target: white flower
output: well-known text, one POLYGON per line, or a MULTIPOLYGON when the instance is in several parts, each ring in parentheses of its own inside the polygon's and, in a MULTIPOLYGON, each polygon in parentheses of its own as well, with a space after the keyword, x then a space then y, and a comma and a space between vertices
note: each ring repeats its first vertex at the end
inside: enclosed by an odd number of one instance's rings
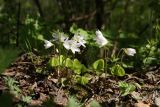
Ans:
POLYGON ((83 36, 78 35, 74 35, 72 39, 73 40, 74 40, 78 43, 84 47, 87 47, 85 45, 86 41, 85 41, 83 36))
POLYGON ((97 43, 99 46, 100 47, 101 47, 105 46, 108 42, 108 41, 103 35, 101 32, 102 31, 97 30, 96 33, 96 39, 95 39, 97 43))
POLYGON ((73 40, 68 40, 68 39, 64 41, 63 45, 67 50, 71 50, 73 54, 74 53, 75 55, 75 52, 80 52, 80 49, 79 48, 81 45, 77 43, 77 42, 73 40))
POLYGON ((68 40, 68 38, 64 33, 60 33, 59 36, 57 33, 53 33, 52 35, 54 39, 52 40, 55 41, 59 41, 63 43, 67 38, 68 40))
POLYGON ((45 49, 47 49, 51 47, 52 46, 54 45, 49 41, 48 40, 44 40, 45 44, 44 45, 45 49))
POLYGON ((59 39, 58 35, 56 34, 58 33, 54 33, 52 34, 53 40, 51 41, 58 41, 59 39))
POLYGON ((136 54, 136 50, 132 48, 125 48, 124 51, 127 55, 131 56, 135 56, 133 55, 136 54))
POLYGON ((69 38, 65 35, 63 34, 65 33, 61 33, 60 38, 60 42, 63 42, 69 38))

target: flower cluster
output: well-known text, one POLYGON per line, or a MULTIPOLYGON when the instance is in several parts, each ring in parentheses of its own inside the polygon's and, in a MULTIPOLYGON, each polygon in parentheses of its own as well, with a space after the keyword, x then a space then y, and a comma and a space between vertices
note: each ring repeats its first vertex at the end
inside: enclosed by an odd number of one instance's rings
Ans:
MULTIPOLYGON (((53 40, 51 41, 58 41, 62 43, 63 43, 63 45, 67 50, 71 50, 73 54, 74 53, 75 55, 75 52, 80 52, 80 46, 87 47, 85 45, 86 41, 85 41, 83 36, 78 34, 76 34, 70 39, 62 33, 61 32, 60 36, 56 36, 58 35, 54 33, 52 36, 53 36, 53 40)), ((51 48, 49 47, 53 46, 52 42, 48 41, 49 40, 44 40, 45 44, 44 45, 46 49, 51 48)))
MULTIPOLYGON (((63 45, 67 50, 71 50, 74 55, 76 51, 77 52, 80 52, 80 48, 81 46, 85 47, 87 46, 85 46, 86 42, 83 36, 79 34, 75 34, 70 40, 64 33, 60 33, 57 37, 57 34, 55 33, 53 33, 53 39, 52 41, 55 42, 57 41, 63 43, 63 45)), ((101 31, 97 30, 96 32, 96 36, 95 40, 99 47, 101 48, 108 44, 109 42, 103 35, 101 31)), ((132 48, 125 48, 123 49, 126 54, 130 56, 134 56, 135 53, 136 55, 136 50, 132 48)), ((46 40, 43 41, 45 42, 44 46, 47 50, 49 48, 54 45, 53 44, 51 41, 50 41, 46 40)))

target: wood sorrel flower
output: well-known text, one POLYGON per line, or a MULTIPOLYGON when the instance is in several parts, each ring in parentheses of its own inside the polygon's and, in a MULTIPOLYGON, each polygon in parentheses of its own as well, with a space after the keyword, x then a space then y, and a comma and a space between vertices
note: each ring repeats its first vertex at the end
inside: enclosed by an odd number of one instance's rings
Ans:
POLYGON ((48 40, 44 40, 45 44, 44 45, 45 49, 47 49, 51 47, 52 46, 54 45, 49 41, 48 40))
POLYGON ((86 41, 85 41, 83 36, 79 35, 74 35, 72 39, 73 40, 74 40, 78 43, 84 47, 87 47, 85 45, 86 41))
POLYGON ((67 50, 71 50, 73 54, 74 53, 75 55, 75 52, 80 52, 79 46, 80 48, 81 45, 74 40, 68 40, 68 39, 64 41, 63 45, 67 50))
POLYGON ((103 35, 101 32, 102 31, 97 30, 96 33, 96 39, 95 39, 97 43, 99 46, 100 47, 101 47, 105 46, 108 42, 108 41, 103 35))
POLYGON ((67 38, 68 40, 68 38, 64 33, 60 33, 59 36, 57 33, 53 33, 52 35, 53 37, 53 41, 55 41, 59 42, 59 41, 63 43, 67 38))
POLYGON ((124 48, 124 52, 128 55, 130 56, 134 56, 135 53, 136 55, 136 50, 132 48, 124 48))

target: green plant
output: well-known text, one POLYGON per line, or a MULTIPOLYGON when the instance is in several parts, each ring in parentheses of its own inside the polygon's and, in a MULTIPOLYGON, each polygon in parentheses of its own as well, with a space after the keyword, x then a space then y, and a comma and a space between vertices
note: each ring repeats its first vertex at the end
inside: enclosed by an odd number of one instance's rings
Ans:
POLYGON ((104 70, 104 66, 105 64, 103 59, 100 59, 96 61, 93 63, 93 66, 94 70, 99 71, 104 70))
POLYGON ((87 67, 86 69, 85 65, 81 64, 79 60, 77 59, 73 59, 73 60, 69 58, 67 58, 62 55, 58 56, 56 56, 51 58, 49 61, 49 66, 54 67, 58 69, 67 68, 67 69, 71 69, 74 73, 73 77, 75 77, 75 81, 78 83, 82 84, 83 85, 87 84, 90 79, 90 78, 86 76, 82 76, 87 72, 87 67))
POLYGON ((125 96, 133 92, 133 90, 134 92, 136 88, 135 85, 134 85, 130 83, 122 82, 117 83, 119 84, 119 87, 121 92, 121 96, 125 96))
POLYGON ((147 44, 143 46, 139 49, 139 54, 138 58, 140 59, 137 59, 140 63, 141 61, 140 65, 141 69, 145 70, 146 71, 152 66, 156 66, 160 64, 159 58, 160 60, 160 53, 159 55, 160 50, 158 46, 159 43, 160 42, 153 38, 149 40, 148 40, 147 44))
POLYGON ((112 65, 111 72, 112 75, 120 76, 124 76, 125 75, 125 71, 121 65, 117 64, 116 63, 113 67, 112 65))
MULTIPOLYGON (((67 107, 83 107, 83 104, 79 103, 75 97, 69 97, 69 98, 68 102, 67 107)), ((95 100, 94 100, 90 102, 89 105, 91 107, 101 107, 101 105, 95 100)))
MULTIPOLYGON (((49 40, 45 40, 45 48, 47 49, 51 47, 58 42, 58 44, 57 44, 60 51, 59 53, 50 59, 48 64, 49 64, 50 67, 55 68, 59 75, 59 72, 63 72, 64 68, 65 68, 66 71, 70 70, 74 72, 73 73, 71 77, 73 77, 77 84, 78 83, 79 83, 83 85, 87 84, 91 78, 89 78, 88 74, 93 71, 96 71, 96 74, 102 73, 99 71, 105 71, 103 72, 108 73, 104 70, 109 70, 112 75, 119 76, 123 76, 125 75, 125 71, 123 67, 124 66, 126 66, 127 67, 125 63, 123 63, 123 59, 124 53, 129 56, 134 56, 135 53, 136 55, 136 50, 132 48, 122 48, 118 54, 117 56, 113 55, 112 54, 110 59, 105 53, 105 55, 104 59, 103 57, 93 62, 92 67, 92 69, 88 68, 83 64, 76 58, 73 57, 75 57, 74 54, 82 54, 84 53, 80 53, 85 47, 86 49, 86 44, 92 47, 98 45, 100 52, 102 51, 102 54, 106 49, 110 50, 107 47, 108 44, 110 44, 108 40, 104 37, 101 31, 97 30, 96 33, 96 37, 94 38, 89 36, 90 34, 86 31, 82 29, 79 29, 74 26, 73 25, 70 29, 70 32, 74 34, 74 35, 70 40, 68 34, 67 36, 63 33, 59 32, 55 33, 53 33, 53 40, 47 41, 49 40), (73 58, 67 57, 70 55, 64 54, 67 56, 62 55, 62 53, 61 49, 63 46, 67 51, 71 50, 73 54, 72 55, 73 58), (121 58, 119 58, 120 52, 123 52, 121 58), (54 44, 51 42, 54 41, 54 44), (94 44, 97 43, 97 45, 94 44), (84 48, 79 48, 82 47, 84 48), (112 63, 107 63, 110 62, 112 63)), ((54 49, 56 48, 55 46, 54 49)))
POLYGON ((32 98, 29 96, 22 95, 22 91, 21 90, 18 86, 17 83, 18 85, 18 81, 15 81, 13 78, 9 77, 4 77, 5 82, 9 89, 10 93, 14 95, 15 97, 19 98, 22 102, 27 104, 30 103, 32 98))
POLYGON ((17 97, 20 95, 21 91, 19 87, 17 86, 18 82, 19 81, 16 81, 12 78, 8 77, 4 77, 5 82, 9 89, 11 93, 17 97))
POLYGON ((101 106, 96 100, 92 100, 94 101, 91 101, 90 106, 91 107, 101 107, 101 106))
POLYGON ((89 84, 88 83, 91 78, 87 76, 83 76, 77 75, 75 77, 75 81, 80 84, 83 85, 89 84))
POLYGON ((67 107, 81 107, 81 105, 77 100, 77 99, 73 97, 69 97, 69 98, 68 102, 67 107))
POLYGON ((28 104, 29 103, 31 102, 32 98, 33 97, 27 96, 22 96, 22 101, 28 104))
POLYGON ((34 49, 44 49, 40 47, 42 46, 41 45, 43 42, 44 38, 42 32, 42 26, 40 26, 41 21, 40 23, 38 15, 37 17, 32 17, 28 15, 27 14, 26 20, 25 18, 24 24, 19 33, 20 33, 21 37, 20 35, 20 38, 19 38, 21 42, 20 41, 20 46, 23 48, 27 49, 31 52, 34 49))

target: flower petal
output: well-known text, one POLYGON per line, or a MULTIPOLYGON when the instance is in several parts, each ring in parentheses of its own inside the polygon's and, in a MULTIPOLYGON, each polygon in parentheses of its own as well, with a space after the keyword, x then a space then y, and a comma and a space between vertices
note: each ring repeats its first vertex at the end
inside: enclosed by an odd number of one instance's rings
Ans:
POLYGON ((95 39, 97 43, 99 46, 100 47, 101 47, 105 46, 108 42, 108 41, 98 29, 96 32, 96 39, 95 39))
POLYGON ((47 49, 51 47, 52 46, 54 45, 49 41, 48 40, 44 40, 45 44, 44 45, 45 49, 47 49))
POLYGON ((135 56, 133 55, 136 54, 136 50, 132 48, 125 48, 124 51, 127 55, 131 56, 135 56))

